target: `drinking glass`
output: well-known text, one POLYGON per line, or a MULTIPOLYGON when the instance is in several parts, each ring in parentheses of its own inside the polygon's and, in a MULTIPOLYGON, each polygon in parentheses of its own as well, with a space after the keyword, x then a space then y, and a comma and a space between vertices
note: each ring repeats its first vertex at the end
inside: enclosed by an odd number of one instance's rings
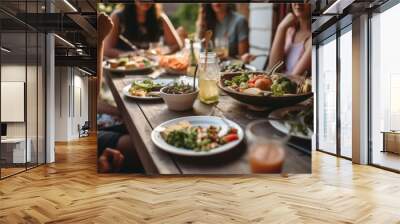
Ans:
POLYGON ((281 133, 275 130, 270 124, 268 120, 257 120, 248 124, 245 131, 248 148, 248 156, 250 168, 253 173, 281 173, 283 168, 284 163, 286 154, 285 146, 289 138, 289 136, 281 133))
POLYGON ((200 62, 197 75, 199 80, 199 97, 200 101, 206 104, 212 104, 218 102, 219 98, 219 89, 217 83, 219 80, 219 69, 217 57, 215 52, 207 52, 207 63, 206 60, 206 52, 201 52, 200 55, 200 62))
POLYGON ((218 57, 222 59, 224 59, 228 57, 229 55, 229 49, 228 38, 226 37, 215 38, 214 43, 215 41, 215 52, 216 52, 218 57))

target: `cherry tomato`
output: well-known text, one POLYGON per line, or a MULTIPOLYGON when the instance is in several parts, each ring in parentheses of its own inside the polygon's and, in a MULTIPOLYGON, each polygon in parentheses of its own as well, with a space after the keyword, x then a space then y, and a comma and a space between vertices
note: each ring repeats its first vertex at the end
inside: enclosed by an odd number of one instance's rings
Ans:
POLYGON ((235 133, 237 133, 237 129, 235 128, 231 128, 229 133, 237 134, 235 133))
POLYGON ((236 134, 229 134, 225 136, 224 135, 223 140, 228 143, 229 142, 230 142, 234 141, 238 139, 238 135, 236 134))

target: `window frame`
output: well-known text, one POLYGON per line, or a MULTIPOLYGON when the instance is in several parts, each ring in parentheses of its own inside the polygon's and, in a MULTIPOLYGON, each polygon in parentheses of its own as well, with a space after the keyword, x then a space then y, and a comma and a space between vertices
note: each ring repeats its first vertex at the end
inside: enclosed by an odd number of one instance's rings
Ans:
POLYGON ((315 137, 316 145, 316 150, 331 155, 348 160, 352 160, 352 158, 342 155, 341 151, 341 135, 340 102, 341 104, 340 93, 341 70, 340 63, 340 37, 346 33, 352 31, 352 26, 351 15, 348 15, 339 20, 332 26, 336 27, 336 32, 332 33, 323 39, 318 40, 318 42, 314 44, 316 47, 315 58, 316 56, 316 93, 317 99, 315 100, 316 106, 316 110, 315 114, 316 118, 316 139, 315 137), (323 149, 320 149, 319 145, 319 113, 320 107, 318 99, 319 85, 319 55, 318 50, 321 45, 327 43, 331 41, 336 41, 336 96, 336 153, 329 152, 323 149))
POLYGON ((368 87, 368 94, 367 98, 368 106, 367 104, 368 109, 367 111, 368 125, 367 136, 368 146, 367 159, 368 165, 379 168, 385 170, 397 173, 400 173, 400 170, 399 170, 378 164, 373 163, 373 141, 372 122, 373 124, 372 117, 373 116, 372 109, 373 104, 372 101, 372 95, 373 91, 372 84, 372 52, 372 24, 373 14, 381 14, 399 4, 400 4, 400 0, 389 0, 377 7, 368 11, 368 29, 367 33, 368 43, 368 47, 367 62, 368 66, 367 71, 368 87))

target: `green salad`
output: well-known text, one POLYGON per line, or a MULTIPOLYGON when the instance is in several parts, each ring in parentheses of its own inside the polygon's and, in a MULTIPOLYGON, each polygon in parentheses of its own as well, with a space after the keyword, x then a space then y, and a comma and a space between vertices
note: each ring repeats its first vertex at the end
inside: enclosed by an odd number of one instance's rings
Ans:
POLYGON ((290 127, 290 132, 293 133, 300 133, 306 136, 309 134, 310 130, 314 129, 313 128, 313 109, 312 105, 308 106, 302 110, 295 110, 287 112, 283 117, 288 123, 290 127))
POLYGON ((179 82, 174 82, 173 84, 169 86, 162 90, 164 92, 168 94, 186 94, 194 92, 195 90, 190 84, 186 84, 182 82, 178 83, 179 82))
POLYGON ((286 94, 296 94, 298 90, 298 86, 297 83, 284 76, 278 75, 273 75, 271 76, 267 74, 259 73, 248 73, 246 72, 239 75, 234 76, 229 81, 228 79, 224 80, 224 85, 236 91, 245 93, 249 93, 249 90, 257 89, 261 91, 255 91, 261 95, 265 92, 270 92, 272 96, 282 96, 286 94))
POLYGON ((129 90, 130 95, 135 96, 141 97, 152 96, 158 96, 157 94, 155 95, 150 93, 154 93, 154 91, 159 91, 163 86, 160 84, 153 81, 149 79, 144 79, 146 80, 140 80, 138 81, 136 80, 132 82, 131 87, 129 90))
POLYGON ((226 135, 222 136, 218 135, 221 129, 220 127, 212 126, 207 127, 193 126, 188 122, 184 121, 166 128, 161 134, 162 138, 169 144, 176 147, 200 152, 201 151, 209 151, 222 145, 235 141, 239 139, 236 128, 231 128, 226 135))
POLYGON ((273 81, 273 83, 271 87, 272 95, 275 96, 282 96, 285 94, 295 94, 297 91, 297 84, 289 79, 281 76, 277 79, 273 81))

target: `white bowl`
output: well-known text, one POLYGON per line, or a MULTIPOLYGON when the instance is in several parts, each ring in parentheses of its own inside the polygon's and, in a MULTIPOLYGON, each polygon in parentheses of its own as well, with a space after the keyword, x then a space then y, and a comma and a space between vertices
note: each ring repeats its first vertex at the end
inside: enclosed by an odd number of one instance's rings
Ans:
POLYGON ((184 94, 169 94, 164 92, 164 90, 168 87, 163 87, 160 91, 160 95, 161 97, 167 105, 168 109, 175 111, 184 111, 189 110, 193 108, 194 101, 195 101, 198 95, 199 91, 197 87, 195 92, 184 94))

